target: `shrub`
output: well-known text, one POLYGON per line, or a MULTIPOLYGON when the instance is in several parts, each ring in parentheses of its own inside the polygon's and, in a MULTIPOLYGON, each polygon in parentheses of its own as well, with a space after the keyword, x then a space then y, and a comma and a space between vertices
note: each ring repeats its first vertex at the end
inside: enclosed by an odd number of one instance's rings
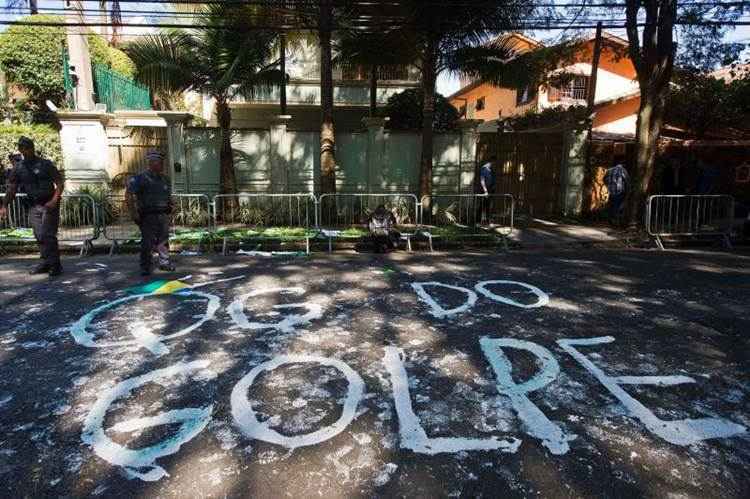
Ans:
MULTIPOLYGON (((388 128, 396 130, 421 130, 422 126, 423 98, 423 93, 421 89, 409 89, 389 97, 386 107, 382 109, 381 114, 390 118, 388 128)), ((446 98, 436 94, 435 113, 433 123, 433 131, 442 132, 453 130, 460 117, 457 110, 452 106, 446 98)))
POLYGON ((7 166, 7 159, 9 154, 16 151, 18 138, 23 135, 33 139, 35 143, 37 154, 42 157, 49 159, 60 169, 63 169, 62 156, 59 134, 55 129, 48 125, 39 124, 37 125, 12 125, 0 124, 0 164, 7 166))
MULTIPOLYGON (((19 84, 27 90, 31 98, 39 105, 43 105, 46 99, 61 103, 64 96, 62 49, 65 43, 65 33, 63 27, 45 26, 12 26, 0 35, 0 65, 5 73, 8 81, 19 84)), ((50 22, 63 22, 63 17, 48 15, 34 15, 21 19, 25 21, 50 22)))
POLYGON ((106 41, 102 37, 95 33, 90 33, 86 36, 89 49, 90 58, 92 63, 109 66, 110 62, 109 47, 106 41))
POLYGON ((104 65, 109 67, 114 71, 124 76, 132 79, 135 73, 135 63, 128 57, 126 53, 116 48, 109 46, 104 38, 95 33, 89 33, 87 39, 92 63, 104 65))
MULTIPOLYGON (((90 196, 98 207, 98 211, 100 222, 106 224, 111 223, 114 219, 113 215, 114 211, 114 206, 110 196, 111 192, 107 187, 94 185, 83 185, 78 188, 74 194, 90 196)), ((81 201, 82 205, 89 208, 90 204, 86 201, 81 201)))
MULTIPOLYGON (((12 26, 0 35, 0 66, 5 73, 8 81, 22 86, 28 93, 31 101, 38 108, 45 109, 45 100, 49 99, 58 104, 63 103, 65 94, 63 75, 62 48, 66 45, 66 37, 64 28, 55 26, 12 26)), ((108 46, 107 42, 99 34, 89 33, 87 39, 92 62, 107 66, 131 79, 135 71, 135 65, 124 52, 108 46)), ((21 21, 52 22, 64 22, 63 17, 51 15, 33 15, 22 18, 21 21)))
POLYGON ((109 63, 114 71, 127 77, 133 79, 136 71, 135 63, 128 57, 126 53, 113 47, 109 47, 109 63))

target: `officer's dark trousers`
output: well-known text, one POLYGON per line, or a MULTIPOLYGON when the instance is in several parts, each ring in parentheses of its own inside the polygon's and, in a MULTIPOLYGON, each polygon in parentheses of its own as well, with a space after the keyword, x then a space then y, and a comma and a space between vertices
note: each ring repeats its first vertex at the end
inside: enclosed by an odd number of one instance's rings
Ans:
POLYGON ((60 259, 57 235, 60 217, 60 211, 59 206, 53 210, 49 210, 43 206, 39 205, 34 205, 30 211, 29 217, 35 238, 39 245, 41 258, 49 268, 60 266, 60 259))
MULTIPOLYGON (((141 240, 140 263, 142 269, 152 270, 152 257, 153 251, 160 245, 168 249, 170 218, 169 214, 146 214, 141 217, 140 229, 141 231, 141 240)), ((168 261, 160 261, 160 264, 168 263, 168 261)))

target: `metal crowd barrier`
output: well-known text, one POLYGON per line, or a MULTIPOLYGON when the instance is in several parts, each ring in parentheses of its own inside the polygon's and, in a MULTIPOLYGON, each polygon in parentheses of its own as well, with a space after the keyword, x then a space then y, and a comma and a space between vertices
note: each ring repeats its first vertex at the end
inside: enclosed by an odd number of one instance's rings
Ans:
POLYGON ((99 206, 90 195, 82 194, 63 194, 60 206, 60 222, 58 236, 59 240, 65 242, 81 243, 81 256, 93 249, 93 241, 99 237, 99 206))
POLYGON ((490 195, 476 194, 441 194, 423 197, 420 204, 420 221, 422 225, 444 227, 479 228, 485 230, 498 231, 503 235, 507 236, 511 234, 514 226, 514 197, 510 194, 494 194, 490 195))
POLYGON ((676 236, 712 236, 721 237, 727 247, 731 247, 730 236, 732 228, 734 215, 734 200, 732 196, 726 195, 655 195, 648 197, 646 205, 645 222, 647 233, 654 238, 658 247, 664 251, 662 238, 676 236))
POLYGON ((266 239, 285 239, 305 241, 308 253, 311 233, 318 225, 317 199, 310 193, 280 194, 254 193, 241 193, 239 194, 222 194, 214 196, 213 207, 214 234, 222 238, 222 252, 226 254, 228 241, 233 240, 266 239), (267 231, 272 229, 278 232, 267 231))
MULTIPOLYGON (((365 228, 371 215, 378 206, 382 205, 395 216, 396 224, 401 230, 401 239, 405 241, 407 249, 411 252, 411 239, 419 230, 419 203, 416 195, 397 193, 364 193, 360 194, 322 194, 318 201, 320 235, 328 239, 328 251, 332 253, 332 239, 346 237, 340 229, 349 229, 355 227, 365 228)), ((358 234, 350 237, 360 238, 358 234)))
POLYGON ((366 194, 322 194, 318 202, 320 227, 330 228, 366 225, 370 214, 380 205, 384 205, 386 209, 392 212, 396 216, 397 225, 404 226, 419 226, 419 203, 416 195, 412 194, 386 193, 368 193, 366 194))
MULTIPOLYGON (((0 242, 11 241, 33 241, 34 239, 29 221, 29 209, 24 203, 25 194, 17 194, 13 202, 9 205, 5 216, 0 219, 0 242)), ((4 197, 5 193, 0 193, 0 197, 4 197)))
MULTIPOLYGON (((92 241, 96 239, 99 233, 98 212, 98 205, 91 196, 83 194, 63 194, 60 203, 60 217, 58 233, 58 241, 81 244, 81 254, 88 252, 92 247, 92 241)), ((6 214, 0 221, 0 241, 33 241, 34 237, 29 217, 31 209, 26 203, 26 194, 20 192, 15 197, 6 214)))
POLYGON ((125 195, 109 195, 104 198, 100 211, 100 224, 104 227, 103 234, 106 240, 111 241, 110 252, 111 256, 120 244, 127 241, 140 241, 140 230, 132 218, 129 203, 131 200, 125 195))
POLYGON ((503 245, 507 250, 508 244, 507 237, 513 232, 515 203, 513 195, 507 194, 495 194, 491 195, 475 194, 442 194, 423 197, 420 204, 420 221, 423 229, 421 233, 427 236, 430 250, 433 251, 433 237, 450 237, 455 239, 490 238, 501 236, 503 245))
POLYGON ((210 236, 211 228, 211 204, 208 196, 204 194, 172 194, 172 202, 171 223, 170 232, 172 236, 181 238, 187 240, 193 240, 199 243, 210 236))
MULTIPOLYGON (((170 232, 171 236, 194 239, 200 243, 210 235, 211 207, 208 196, 201 194, 172 194, 172 201, 173 208, 171 213, 170 232)), ((140 227, 133 221, 129 204, 132 200, 125 195, 110 195, 105 198, 101 211, 100 222, 104 229, 104 238, 111 242, 110 253, 111 255, 123 241, 141 241, 140 227)))

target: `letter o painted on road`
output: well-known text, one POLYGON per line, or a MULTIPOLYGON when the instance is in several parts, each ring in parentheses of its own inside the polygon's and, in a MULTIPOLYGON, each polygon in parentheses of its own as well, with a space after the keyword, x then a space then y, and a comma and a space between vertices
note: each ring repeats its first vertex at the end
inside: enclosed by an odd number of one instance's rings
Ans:
POLYGON ((347 427, 355 417, 357 407, 364 391, 364 383, 359 374, 343 361, 319 356, 297 355, 281 355, 255 367, 236 384, 231 394, 231 412, 237 426, 245 436, 293 449, 299 447, 314 445, 327 440, 337 435, 347 427), (307 434, 291 436, 285 436, 272 429, 264 422, 260 422, 247 397, 247 391, 258 376, 265 371, 270 371, 284 365, 294 363, 316 363, 321 365, 333 367, 344 374, 348 382, 348 388, 346 398, 341 416, 336 422, 326 427, 307 434))

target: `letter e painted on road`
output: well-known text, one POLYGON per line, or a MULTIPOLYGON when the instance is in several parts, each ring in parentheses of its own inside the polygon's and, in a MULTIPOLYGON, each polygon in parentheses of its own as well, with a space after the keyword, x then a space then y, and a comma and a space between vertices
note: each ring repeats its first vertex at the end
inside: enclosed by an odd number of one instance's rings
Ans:
POLYGON ((626 407, 631 416, 639 420, 647 429, 661 438, 673 444, 685 446, 697 443, 707 439, 732 437, 746 432, 746 428, 725 419, 715 418, 686 419, 669 421, 661 420, 650 410, 629 394, 620 386, 625 385, 645 385, 668 386, 696 382, 691 377, 683 376, 609 376, 573 346, 591 346, 611 343, 615 340, 612 336, 602 337, 575 339, 561 339, 556 342, 592 375, 626 407))

